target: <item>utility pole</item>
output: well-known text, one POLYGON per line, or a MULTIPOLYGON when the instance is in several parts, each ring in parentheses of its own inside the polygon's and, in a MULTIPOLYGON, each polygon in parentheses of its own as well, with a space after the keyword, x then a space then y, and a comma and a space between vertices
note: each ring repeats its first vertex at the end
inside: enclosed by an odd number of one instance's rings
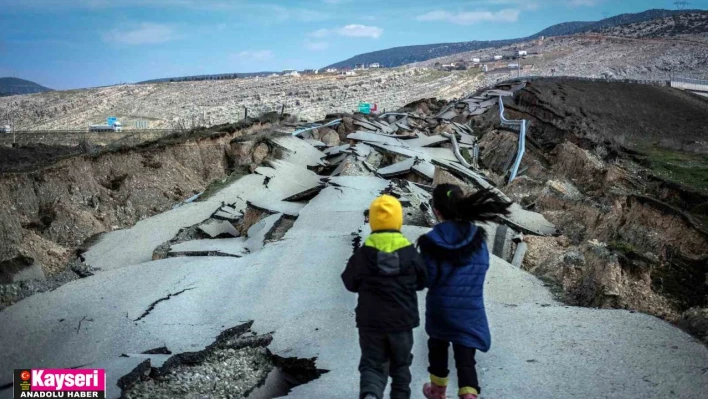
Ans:
POLYGON ((520 77, 521 67, 522 64, 521 63, 522 58, 520 56, 519 59, 518 66, 518 70, 517 77, 521 78, 520 77))

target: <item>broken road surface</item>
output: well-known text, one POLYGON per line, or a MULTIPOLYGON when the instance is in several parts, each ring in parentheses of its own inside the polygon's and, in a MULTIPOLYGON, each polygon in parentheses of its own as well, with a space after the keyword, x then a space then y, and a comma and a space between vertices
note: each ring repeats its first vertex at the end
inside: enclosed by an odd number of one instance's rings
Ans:
MULTIPOLYGON (((406 135, 415 113, 388 115, 397 128, 380 120, 356 119, 356 125, 372 131, 348 136, 359 144, 320 151, 305 139, 290 135, 267 138, 281 155, 203 201, 186 204, 135 224, 132 228, 108 233, 84 255, 95 274, 23 300, 0 312, 0 393, 0 399, 11 397, 11 370, 18 367, 47 368, 98 367, 107 369, 109 398, 120 397, 119 378, 132 373, 149 357, 152 368, 169 361, 160 347, 176 355, 208 349, 222 333, 252 320, 251 332, 260 335, 273 334, 268 349, 281 358, 316 359, 316 369, 329 371, 316 379, 293 388, 289 396, 296 398, 353 398, 358 394, 358 341, 354 318, 356 297, 344 289, 340 275, 353 250, 370 233, 362 218, 372 200, 386 190, 405 202, 406 221, 418 220, 417 226, 405 225, 403 231, 412 241, 429 230, 420 221, 430 224, 429 187, 443 172, 473 188, 493 187, 479 171, 465 167, 448 147, 429 147, 447 141, 422 132, 419 138, 395 138, 396 129, 406 135), (170 242, 189 227, 240 219, 242 229, 215 229, 207 238, 170 242), (155 249, 169 241, 173 257, 152 261, 155 249), (428 185, 373 176, 375 170, 382 177, 414 175, 428 185), (326 156, 342 158, 332 176, 319 175, 313 171, 336 167, 326 156), (382 165, 383 152, 395 161, 382 165), (377 160, 375 169, 366 160, 377 160)), ((631 398, 696 398, 708 389, 708 348, 688 335, 658 318, 622 310, 601 310, 563 306, 537 278, 510 264, 511 239, 520 232, 551 236, 557 229, 541 215, 516 206, 511 216, 489 226, 492 254, 485 295, 493 338, 492 351, 479 355, 478 364, 484 398, 570 397, 631 398)), ((422 326, 415 330, 413 389, 416 393, 428 378, 426 335, 422 326)), ((444 107, 438 119, 462 118, 470 107, 489 109, 496 103, 489 95, 444 107)), ((445 127, 457 131, 461 140, 472 128, 452 122, 445 127)), ((425 313, 424 293, 420 294, 420 313, 425 313)))
MULTIPOLYGON (((315 381, 295 388, 290 395, 295 398, 349 398, 357 396, 359 350, 353 312, 356 298, 343 289, 339 276, 352 250, 352 235, 361 229, 362 212, 389 182, 375 178, 346 177, 340 187, 328 187, 303 208, 292 229, 279 241, 243 258, 193 257, 175 258, 116 268, 66 285, 54 291, 30 297, 0 313, 0 369, 8 371, 22 364, 31 367, 67 367, 96 364, 106 365, 109 377, 125 371, 125 362, 135 363, 135 359, 119 357, 124 353, 138 353, 164 345, 174 353, 199 350, 210 344, 221 331, 252 318, 257 333, 275 332, 271 350, 280 356, 317 357, 317 367, 331 371, 315 381), (92 319, 76 329, 83 318, 92 319)), ((478 359, 486 398, 579 397, 594 391, 594 396, 620 398, 672 397, 692 398, 708 385, 708 376, 703 370, 708 362, 708 349, 683 332, 656 318, 626 311, 571 308, 559 304, 536 278, 493 256, 486 297, 494 340, 492 350, 478 359)), ((426 338, 422 327, 415 331, 414 390, 427 379, 426 364, 426 338)), ((406 226, 405 231, 413 240, 426 229, 406 226)), ((9 383, 9 373, 5 372, 1 384, 9 383)), ((112 387, 112 398, 119 394, 117 387, 112 387)))

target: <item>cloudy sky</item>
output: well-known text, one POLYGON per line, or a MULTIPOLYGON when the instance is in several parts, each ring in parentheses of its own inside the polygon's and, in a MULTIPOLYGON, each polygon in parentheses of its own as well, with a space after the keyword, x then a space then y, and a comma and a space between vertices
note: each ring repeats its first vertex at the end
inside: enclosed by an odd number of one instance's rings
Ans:
MULTIPOLYGON (((671 0, 297 0, 0 0, 0 76, 18 76, 58 90, 185 75, 292 69, 316 68, 345 59, 357 54, 396 46, 448 42, 513 38, 528 36, 556 23, 579 20, 598 20, 605 16, 656 8, 676 8, 671 0)), ((691 0, 692 8, 708 9, 708 0, 691 0)))

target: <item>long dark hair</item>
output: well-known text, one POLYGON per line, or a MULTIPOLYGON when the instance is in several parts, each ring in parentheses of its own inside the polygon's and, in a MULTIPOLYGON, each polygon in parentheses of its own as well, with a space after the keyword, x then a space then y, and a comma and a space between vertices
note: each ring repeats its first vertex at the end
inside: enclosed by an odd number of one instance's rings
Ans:
MULTIPOLYGON (((445 221, 468 222, 484 222, 493 220, 502 215, 508 215, 511 203, 502 199, 497 193, 490 189, 480 190, 470 195, 466 195, 459 186, 451 184, 439 184, 433 191, 432 205, 445 221)), ((435 275, 431 287, 438 285, 442 275, 440 261, 445 260, 457 268, 463 266, 475 252, 481 248, 486 238, 486 231, 480 227, 470 242, 465 246, 452 251, 437 246, 431 239, 424 235, 419 238, 417 244, 421 252, 429 254, 435 262, 435 275)), ((472 225, 468 223, 467 229, 473 229, 472 225)), ((451 278, 454 273, 454 269, 447 278, 451 278)))
POLYGON ((483 189, 467 196, 459 186, 452 184, 439 184, 433 191, 432 207, 446 220, 453 221, 484 222, 493 220, 502 215, 508 215, 511 203, 502 199, 496 192, 491 189, 483 189))

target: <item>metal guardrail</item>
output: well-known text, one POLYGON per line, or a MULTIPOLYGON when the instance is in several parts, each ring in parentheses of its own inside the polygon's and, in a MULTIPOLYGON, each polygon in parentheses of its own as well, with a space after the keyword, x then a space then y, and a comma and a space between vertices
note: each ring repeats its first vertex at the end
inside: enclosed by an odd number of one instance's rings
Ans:
POLYGON ((685 78, 675 78, 670 81, 670 86, 675 88, 692 91, 704 92, 708 92, 708 81, 706 80, 685 78))
POLYGON ((499 95, 499 101, 500 117, 502 125, 513 126, 518 126, 520 130, 519 139, 519 143, 516 158, 510 172, 508 183, 511 183, 517 176, 518 172, 525 150, 525 139, 528 122, 525 120, 509 120, 504 115, 505 108, 503 102, 503 97, 499 95))
POLYGON ((293 136, 296 136, 307 131, 314 130, 319 128, 332 126, 337 125, 339 125, 342 121, 342 119, 338 119, 331 121, 326 124, 323 125, 319 124, 314 124, 314 126, 311 126, 295 130, 292 133, 293 136))
POLYGON ((673 78, 672 77, 671 82, 677 82, 684 83, 701 85, 708 86, 708 80, 700 79, 688 78, 676 77, 678 78, 673 78))

